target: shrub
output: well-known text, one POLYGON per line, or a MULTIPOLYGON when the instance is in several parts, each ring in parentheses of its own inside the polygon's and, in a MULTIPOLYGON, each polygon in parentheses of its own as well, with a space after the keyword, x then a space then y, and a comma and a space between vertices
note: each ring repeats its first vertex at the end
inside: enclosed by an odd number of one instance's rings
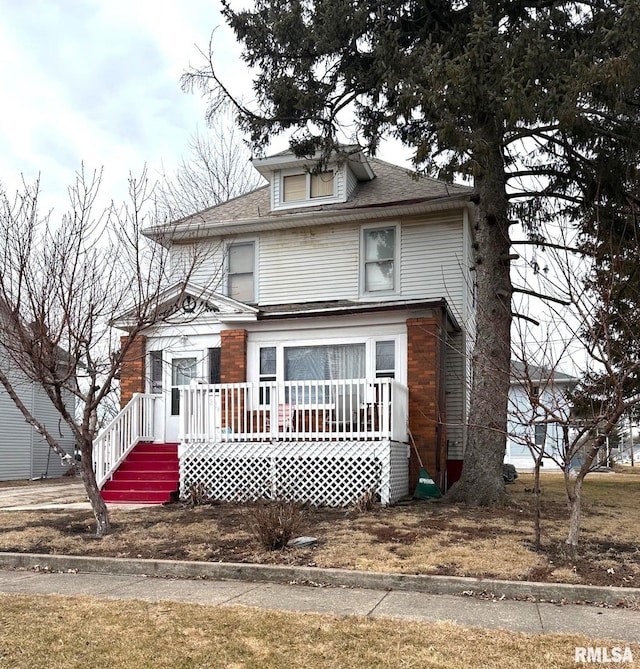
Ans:
POLYGON ((186 494, 184 498, 184 503, 189 506, 198 506, 211 504, 213 501, 204 483, 200 481, 195 482, 189 482, 186 486, 186 494))
POLYGON ((284 550, 289 540, 293 538, 301 524, 304 514, 301 503, 284 500, 275 500, 257 504, 251 508, 248 518, 248 525, 252 534, 266 550, 284 550))

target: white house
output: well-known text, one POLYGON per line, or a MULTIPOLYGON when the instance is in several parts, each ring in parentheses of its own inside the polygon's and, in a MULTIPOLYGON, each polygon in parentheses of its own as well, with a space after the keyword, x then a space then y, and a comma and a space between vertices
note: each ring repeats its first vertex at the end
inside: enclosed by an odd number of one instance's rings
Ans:
MULTIPOLYGON (((419 471, 417 451, 424 465, 443 489, 460 475, 467 408, 470 349, 474 323, 473 224, 473 189, 428 178, 416 178, 405 169, 367 156, 357 147, 345 147, 345 152, 320 169, 317 159, 301 159, 288 152, 252 161, 269 185, 184 219, 145 231, 148 237, 169 247, 176 277, 197 258, 198 264, 184 292, 178 282, 162 295, 164 318, 141 336, 121 369, 124 411, 97 445, 96 466, 105 499, 161 501, 179 484, 183 496, 194 483, 203 483, 214 498, 239 500, 288 494, 317 504, 343 504, 374 488, 384 503, 393 502, 414 488, 419 471), (132 472, 123 483, 118 470, 131 470, 136 457, 142 470, 165 457, 172 474, 150 496, 134 488, 132 472)), ((126 313, 119 324, 126 329, 126 313)))
POLYGON ((560 452, 563 438, 561 426, 552 420, 544 406, 563 416, 569 416, 571 407, 565 392, 576 383, 577 379, 555 369, 549 369, 512 360, 511 382, 509 394, 507 447, 505 457, 505 463, 513 464, 519 472, 534 469, 534 453, 544 451, 542 465, 546 471, 560 468, 558 456, 560 452))

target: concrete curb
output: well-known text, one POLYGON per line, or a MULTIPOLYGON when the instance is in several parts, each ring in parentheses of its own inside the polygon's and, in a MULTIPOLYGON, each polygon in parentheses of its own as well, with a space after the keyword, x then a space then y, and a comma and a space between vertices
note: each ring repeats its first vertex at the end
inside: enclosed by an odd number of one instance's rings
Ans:
POLYGON ((88 573, 142 575, 191 579, 234 580, 258 582, 314 584, 381 590, 392 590, 449 595, 468 593, 485 593, 511 599, 533 598, 540 600, 574 603, 603 603, 613 605, 636 604, 640 602, 640 588, 604 587, 580 585, 438 576, 356 571, 341 569, 292 566, 277 566, 246 563, 225 563, 54 555, 22 553, 0 553, 0 567, 31 569, 38 567, 58 571, 74 570, 88 573))

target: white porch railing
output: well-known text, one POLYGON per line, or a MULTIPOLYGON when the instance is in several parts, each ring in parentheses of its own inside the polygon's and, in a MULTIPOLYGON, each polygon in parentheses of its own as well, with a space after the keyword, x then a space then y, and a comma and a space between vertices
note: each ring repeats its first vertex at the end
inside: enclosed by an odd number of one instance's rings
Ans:
POLYGON ((93 464, 98 487, 102 487, 137 443, 141 441, 153 441, 154 435, 154 405, 158 395, 136 393, 129 402, 120 412, 94 440, 93 447, 93 464))
POLYGON ((180 390, 180 423, 179 438, 182 443, 233 441, 261 441, 270 440, 309 441, 313 440, 348 441, 387 439, 398 442, 407 442, 408 389, 391 378, 376 379, 295 381, 182 386, 180 390))

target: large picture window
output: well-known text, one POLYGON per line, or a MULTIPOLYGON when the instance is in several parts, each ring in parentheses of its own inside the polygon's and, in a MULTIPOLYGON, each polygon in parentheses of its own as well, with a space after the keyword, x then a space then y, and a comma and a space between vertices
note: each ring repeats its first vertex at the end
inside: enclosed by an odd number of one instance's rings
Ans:
POLYGON ((364 293, 390 292, 396 290, 396 226, 390 227, 367 229, 363 230, 363 273, 364 293))
POLYGON ((365 343, 360 344, 350 344, 319 346, 290 347, 284 349, 285 380, 323 380, 346 379, 359 379, 365 377, 365 343))
MULTIPOLYGON (((320 380, 357 379, 364 378, 366 373, 366 348, 364 343, 336 345, 290 347, 284 349, 284 363, 285 381, 307 380, 311 381, 320 380)), ((297 395, 292 394, 288 397, 288 401, 293 404, 302 403, 324 403, 332 401, 329 386, 313 385, 303 386, 296 389, 297 395)))

